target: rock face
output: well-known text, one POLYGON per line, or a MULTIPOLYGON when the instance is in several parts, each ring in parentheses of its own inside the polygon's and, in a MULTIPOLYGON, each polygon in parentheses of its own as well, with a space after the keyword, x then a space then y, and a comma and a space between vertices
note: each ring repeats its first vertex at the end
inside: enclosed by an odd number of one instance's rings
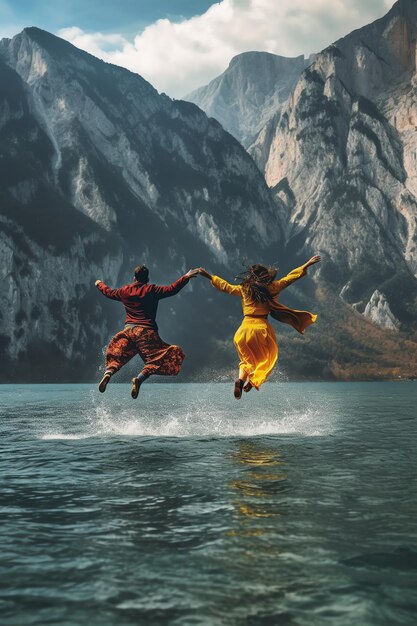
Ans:
POLYGON ((325 262, 317 275, 321 281, 342 291, 344 300, 363 312, 365 303, 369 301, 368 312, 378 310, 377 319, 391 320, 388 310, 411 330, 416 329, 415 303, 417 264, 417 110, 416 80, 417 1, 399 0, 385 17, 344 37, 317 55, 314 61, 301 75, 279 117, 264 127, 250 150, 275 194, 285 205, 287 213, 286 237, 290 248, 303 254, 313 250, 322 253, 325 262), (385 301, 374 294, 385 293, 385 301), (349 282, 349 290, 342 290, 349 282))
POLYGON ((399 321, 395 318, 384 295, 377 290, 375 290, 365 308, 364 315, 380 327, 397 331, 400 325, 399 321))
MULTIPOLYGON (((244 149, 213 120, 209 120, 195 105, 159 95, 148 82, 124 69, 104 63, 60 39, 38 29, 28 28, 11 40, 0 41, 0 144, 1 170, 0 251, 2 287, 0 302, 2 330, 0 341, 5 379, 39 380, 41 370, 48 379, 80 379, 91 374, 101 359, 100 349, 115 328, 115 319, 122 323, 122 311, 101 298, 92 285, 95 278, 101 278, 113 285, 130 281, 132 268, 139 262, 147 262, 156 281, 171 281, 192 265, 206 264, 214 269, 239 265, 241 257, 261 258, 281 240, 279 213, 259 170, 244 149)), ((169 319, 170 340, 181 340, 182 330, 200 318, 214 324, 202 301, 191 312, 186 295, 180 295, 169 319), (176 321, 175 312, 181 313, 181 321, 176 321)))
POLYGON ((196 104, 209 116, 218 120, 224 128, 240 141, 245 147, 249 147, 262 128, 273 118, 279 115, 283 106, 301 73, 311 61, 302 57, 288 58, 264 52, 246 52, 233 58, 225 72, 216 78, 207 85, 196 90, 183 98, 196 104))
MULTIPOLYGON (((272 77, 275 60, 263 55, 252 64, 250 55, 231 64, 229 78, 213 82, 212 103, 223 103, 222 122, 227 126, 233 118, 245 121, 237 128, 227 127, 248 145, 260 122, 264 123, 248 152, 228 133, 192 103, 169 100, 136 74, 104 63, 39 29, 27 29, 13 39, 0 41, 0 178, 0 273, 2 281, 0 296, 2 380, 90 380, 102 358, 101 348, 122 322, 122 310, 101 297, 91 285, 96 277, 118 285, 130 280, 133 265, 146 261, 156 282, 169 282, 191 266, 203 265, 230 278, 239 271, 241 259, 281 262, 283 272, 298 260, 319 251, 324 261, 314 272, 314 281, 292 287, 293 305, 319 312, 319 324, 301 341, 280 328, 281 367, 290 375, 345 378, 415 376, 417 371, 417 119, 416 82, 417 0, 400 0, 384 18, 345 37, 321 52, 305 70, 303 60, 295 60, 292 76, 282 83, 284 61, 272 77), (255 82, 263 76, 265 87, 255 82)), ((237 322, 238 306, 197 280, 173 301, 166 302, 160 325, 163 337, 184 346, 189 367, 217 368, 222 357, 230 354, 230 338, 237 322)))

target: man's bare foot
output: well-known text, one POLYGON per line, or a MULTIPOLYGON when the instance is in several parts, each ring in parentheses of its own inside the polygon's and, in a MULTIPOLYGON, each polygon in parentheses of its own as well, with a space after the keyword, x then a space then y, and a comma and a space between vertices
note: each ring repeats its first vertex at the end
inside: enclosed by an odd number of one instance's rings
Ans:
POLYGON ((140 385, 139 379, 140 378, 136 377, 132 379, 132 382, 131 395, 133 399, 137 399, 138 395, 139 395, 140 385))
POLYGON ((107 373, 105 373, 102 378, 99 384, 99 391, 103 394, 106 390, 107 385, 110 380, 111 376, 111 374, 107 373))

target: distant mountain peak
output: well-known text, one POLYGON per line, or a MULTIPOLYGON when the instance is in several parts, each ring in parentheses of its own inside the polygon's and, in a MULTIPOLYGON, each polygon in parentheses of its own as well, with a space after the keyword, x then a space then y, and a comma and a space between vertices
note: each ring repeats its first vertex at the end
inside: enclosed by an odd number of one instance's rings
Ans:
POLYGON ((305 59, 304 55, 298 55, 295 57, 288 57, 268 52, 260 51, 246 51, 232 57, 232 58, 227 69, 233 68, 235 64, 242 63, 251 63, 257 60, 261 62, 265 62, 269 61, 275 63, 279 60, 283 63, 290 64, 296 62, 300 63, 300 61, 305 59))
POLYGON ((196 104, 210 116, 216 119, 235 137, 246 147, 250 145, 261 129, 265 124, 282 106, 299 76, 308 63, 302 55, 295 57, 285 57, 267 52, 251 51, 242 53, 232 58, 227 69, 207 85, 196 90, 183 98, 196 104))
MULTIPOLYGON (((78 48, 66 40, 59 37, 47 31, 36 27, 32 26, 30 27, 25 27, 20 35, 24 34, 28 37, 35 43, 46 50, 54 54, 64 54, 75 53, 89 56, 97 61, 98 59, 92 55, 78 48)), ((19 38, 19 35, 15 36, 19 38)))

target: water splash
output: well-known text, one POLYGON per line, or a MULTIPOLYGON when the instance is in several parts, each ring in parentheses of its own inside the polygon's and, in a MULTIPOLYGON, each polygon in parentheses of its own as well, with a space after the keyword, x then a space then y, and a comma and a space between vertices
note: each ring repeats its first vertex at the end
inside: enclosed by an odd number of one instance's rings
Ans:
POLYGON ((89 390, 89 399, 84 408, 84 422, 75 428, 68 424, 68 432, 65 428, 62 433, 48 432, 42 434, 42 439, 47 440, 121 436, 126 437, 247 437, 280 434, 284 435, 295 434, 311 437, 328 435, 335 430, 334 408, 322 398, 306 398, 301 386, 283 395, 281 387, 279 397, 274 385, 270 385, 267 393, 260 395, 253 393, 251 397, 247 396, 238 403, 230 398, 229 385, 187 385, 150 385, 137 402, 133 402, 126 392, 127 388, 123 385, 114 386, 106 396, 101 396, 94 390, 89 390))
POLYGON ((301 414, 297 413, 289 414, 279 418, 274 418, 267 416, 255 418, 251 415, 240 416, 235 420, 232 415, 212 410, 208 411, 204 410, 184 413, 180 415, 172 413, 158 419, 149 413, 139 417, 133 415, 133 411, 126 410, 114 415, 110 409, 103 407, 96 407, 96 435, 150 436, 161 437, 182 437, 205 436, 228 437, 251 436, 279 434, 302 434, 308 436, 320 436, 330 429, 319 423, 320 417, 319 411, 309 410, 301 414))

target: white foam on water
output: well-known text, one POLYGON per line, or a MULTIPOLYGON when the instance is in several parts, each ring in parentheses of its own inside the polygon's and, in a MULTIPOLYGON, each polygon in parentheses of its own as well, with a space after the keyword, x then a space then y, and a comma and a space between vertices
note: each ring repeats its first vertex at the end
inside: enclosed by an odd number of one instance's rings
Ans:
POLYGON ((49 434, 45 434, 40 437, 40 439, 45 440, 76 440, 88 438, 92 435, 86 434, 74 434, 56 433, 53 433, 49 434))
POLYGON ((100 405, 96 410, 96 419, 95 428, 91 422, 94 432, 93 436, 106 435, 171 437, 217 436, 218 437, 253 436, 279 434, 298 434, 311 437, 326 435, 333 431, 331 425, 323 419, 323 415, 318 409, 309 409, 301 413, 294 412, 276 417, 269 416, 261 417, 239 414, 235 416, 214 410, 209 411, 203 410, 186 412, 181 415, 169 413, 165 416, 158 419, 153 415, 133 416, 131 411, 127 410, 119 412, 116 417, 109 408, 100 405))
POLYGON ((40 438, 44 440, 76 440, 90 438, 118 436, 131 437, 173 437, 177 438, 194 437, 249 437, 265 435, 297 435, 309 437, 317 437, 329 435, 337 429, 334 406, 320 396, 313 399, 309 399, 282 395, 277 401, 266 398, 252 398, 244 405, 246 398, 238 404, 230 404, 222 397, 188 395, 174 397, 158 390, 158 394, 153 394, 129 406, 117 400, 104 398, 92 392, 90 396, 91 404, 86 406, 82 425, 75 426, 72 420, 68 425, 71 432, 44 432, 40 438))

